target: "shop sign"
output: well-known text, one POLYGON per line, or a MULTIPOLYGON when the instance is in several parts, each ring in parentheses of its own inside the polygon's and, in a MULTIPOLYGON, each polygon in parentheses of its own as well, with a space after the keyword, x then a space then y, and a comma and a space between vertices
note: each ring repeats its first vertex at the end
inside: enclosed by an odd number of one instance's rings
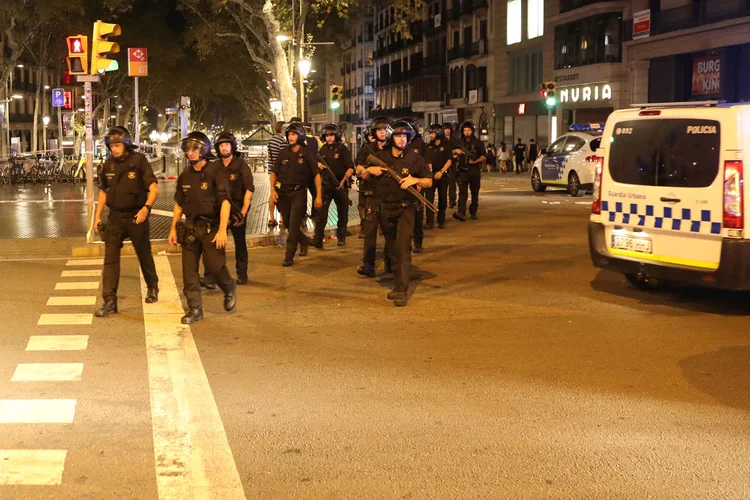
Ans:
POLYGON ((562 88, 559 91, 561 104, 568 103, 591 102, 610 101, 612 98, 612 89, 610 84, 593 84, 562 88))
POLYGON ((715 95, 720 93, 721 67, 721 58, 718 54, 714 56, 701 57, 693 59, 692 88, 692 96, 715 95))
POLYGON ((651 36, 650 35, 650 25, 651 21, 650 16, 650 10, 645 10, 634 13, 633 18, 633 32, 632 37, 634 40, 651 36))

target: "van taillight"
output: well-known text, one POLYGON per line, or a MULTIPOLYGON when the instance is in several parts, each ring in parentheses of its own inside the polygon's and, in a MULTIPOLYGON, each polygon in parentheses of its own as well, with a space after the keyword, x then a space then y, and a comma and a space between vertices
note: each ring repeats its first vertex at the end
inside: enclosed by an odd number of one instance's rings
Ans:
POLYGON ((603 171, 603 157, 594 156, 586 157, 586 162, 596 162, 595 169, 595 176, 593 189, 593 193, 592 214, 601 214, 602 181, 603 171))
POLYGON ((644 110, 646 111, 641 111, 639 114, 639 116, 659 116, 661 112, 660 110, 644 110))
POLYGON ((736 229, 740 229, 744 228, 744 218, 743 214, 744 210, 743 189, 743 165, 742 161, 726 161, 724 165, 724 199, 723 222, 724 228, 736 229))

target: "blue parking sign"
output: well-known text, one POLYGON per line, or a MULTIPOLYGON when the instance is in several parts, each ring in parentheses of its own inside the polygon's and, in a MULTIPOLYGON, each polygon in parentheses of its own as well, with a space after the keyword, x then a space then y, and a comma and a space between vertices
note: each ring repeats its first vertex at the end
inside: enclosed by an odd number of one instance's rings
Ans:
POLYGON ((63 107, 65 103, 64 89, 60 88, 56 88, 52 90, 52 103, 53 107, 63 107))

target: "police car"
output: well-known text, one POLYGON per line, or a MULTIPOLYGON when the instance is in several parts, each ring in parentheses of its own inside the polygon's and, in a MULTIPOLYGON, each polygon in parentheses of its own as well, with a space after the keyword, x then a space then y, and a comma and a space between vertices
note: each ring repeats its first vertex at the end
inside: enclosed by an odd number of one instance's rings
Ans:
POLYGON ((746 213, 750 205, 745 203, 744 162, 745 150, 750 156, 750 105, 735 105, 712 102, 643 105, 637 109, 615 111, 607 121, 597 156, 593 203, 588 232, 591 258, 595 266, 624 273, 627 279, 638 287, 653 288, 666 283, 696 284, 731 290, 750 290, 750 233, 745 232, 746 213))
POLYGON ((531 175, 531 182, 533 190, 537 192, 544 192, 548 186, 556 186, 565 187, 572 196, 577 197, 592 189, 594 181, 595 159, 594 151, 600 146, 603 124, 581 124, 570 126, 570 133, 563 135, 554 142, 533 165, 531 175))

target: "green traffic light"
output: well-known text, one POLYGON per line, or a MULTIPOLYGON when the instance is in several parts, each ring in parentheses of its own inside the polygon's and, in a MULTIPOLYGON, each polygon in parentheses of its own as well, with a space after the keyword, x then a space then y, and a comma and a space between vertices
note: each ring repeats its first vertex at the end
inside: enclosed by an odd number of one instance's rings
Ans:
POLYGON ((546 99, 546 104, 548 107, 552 107, 556 105, 556 99, 552 97, 550 97, 546 99))
POLYGON ((331 103, 330 108, 336 110, 334 109, 338 109, 340 107, 340 103, 335 101, 331 103))

